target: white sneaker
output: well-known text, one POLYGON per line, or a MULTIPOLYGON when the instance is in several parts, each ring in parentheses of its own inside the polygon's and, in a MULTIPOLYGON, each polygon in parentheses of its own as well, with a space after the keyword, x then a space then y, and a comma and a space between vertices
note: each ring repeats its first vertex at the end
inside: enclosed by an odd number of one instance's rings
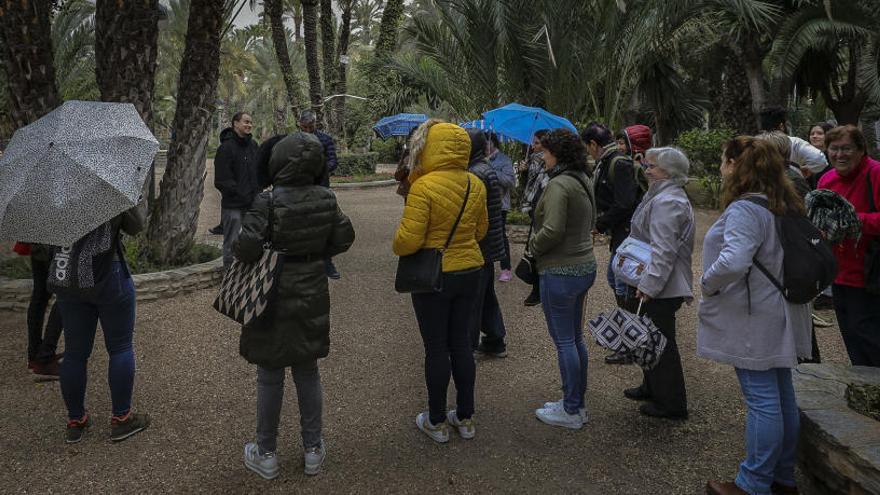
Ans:
POLYGON ((248 442, 244 448, 244 463, 247 468, 256 473, 265 479, 270 480, 276 478, 279 473, 279 467, 277 458, 274 452, 268 452, 261 455, 257 444, 253 442, 248 442))
POLYGON ((543 422, 550 425, 563 427, 571 429, 581 429, 583 425, 583 421, 580 414, 569 414, 563 409, 543 408, 535 410, 535 414, 538 419, 543 422))
MULTIPOLYGON (((546 402, 542 405, 544 409, 555 409, 564 410, 563 401, 561 398, 559 401, 546 402)), ((586 408, 579 408, 579 415, 581 416, 582 424, 586 424, 588 421, 588 417, 586 412, 586 408)))
POLYGON ((447 443, 449 440, 449 432, 448 425, 444 422, 438 425, 432 425, 429 418, 429 414, 427 411, 419 414, 416 418, 416 424, 419 429, 438 443, 447 443))
POLYGON ((304 455, 304 473, 311 476, 316 475, 320 472, 321 467, 326 455, 325 443, 322 438, 320 445, 306 449, 304 455))
POLYGON ((448 411, 447 416, 447 420, 448 424, 456 428, 460 436, 464 439, 473 439, 475 436, 475 422, 473 418, 463 420, 459 420, 455 409, 448 411))

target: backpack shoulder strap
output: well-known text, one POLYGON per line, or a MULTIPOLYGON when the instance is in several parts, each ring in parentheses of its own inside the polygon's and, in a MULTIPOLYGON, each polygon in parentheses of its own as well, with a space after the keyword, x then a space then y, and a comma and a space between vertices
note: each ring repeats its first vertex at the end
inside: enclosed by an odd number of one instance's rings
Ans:
MULTIPOLYGON (((787 292, 782 283, 774 276, 770 272, 757 258, 757 252, 752 259, 753 263, 784 296, 787 292)), ((776 217, 770 209, 768 200, 764 198, 755 196, 746 196, 739 199, 738 201, 746 201, 763 207, 776 217)))

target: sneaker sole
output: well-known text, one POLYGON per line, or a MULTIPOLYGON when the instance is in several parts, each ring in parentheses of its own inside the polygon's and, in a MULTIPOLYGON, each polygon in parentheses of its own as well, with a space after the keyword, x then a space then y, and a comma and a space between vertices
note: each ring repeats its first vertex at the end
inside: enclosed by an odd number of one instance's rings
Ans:
POLYGON ((449 438, 448 434, 445 439, 438 438, 434 436, 431 432, 424 427, 422 423, 419 419, 420 416, 417 416, 416 421, 417 428, 424 433, 433 440, 438 443, 444 444, 449 442, 449 438))
MULTIPOLYGON (((304 474, 305 474, 309 476, 314 476, 319 474, 321 470, 322 464, 318 464, 320 465, 313 467, 305 466, 304 469, 304 474)), ((323 464, 323 459, 322 462, 323 464)))
MULTIPOLYGON (((545 409, 550 409, 556 407, 556 403, 550 402, 548 402, 543 405, 544 410, 545 409)), ((589 419, 586 415, 586 413, 582 413, 581 416, 582 424, 585 425, 588 423, 589 419)))
POLYGON ((266 472, 262 470, 259 466, 249 463, 247 459, 245 459, 244 464, 246 468, 253 472, 257 474, 264 479, 269 480, 275 479, 279 474, 280 470, 273 472, 266 472))
POLYGON ((559 423, 550 421, 536 414, 536 418, 540 421, 548 425, 566 428, 566 429, 579 430, 583 427, 584 423, 580 423, 576 425, 572 424, 564 423, 559 423))
POLYGON ((143 431, 149 427, 149 423, 137 429, 127 432, 123 435, 117 436, 111 436, 111 441, 116 442, 120 442, 125 440, 143 431))

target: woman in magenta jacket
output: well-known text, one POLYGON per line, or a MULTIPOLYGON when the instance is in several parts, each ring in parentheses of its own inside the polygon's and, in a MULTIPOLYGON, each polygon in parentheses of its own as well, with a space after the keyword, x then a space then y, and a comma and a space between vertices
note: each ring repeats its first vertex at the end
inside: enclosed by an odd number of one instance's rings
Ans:
POLYGON ((880 366, 880 295, 866 291, 865 266, 867 248, 874 239, 880 238, 880 212, 876 212, 880 202, 880 163, 866 155, 866 138, 856 126, 848 125, 834 128, 826 134, 827 151, 833 168, 821 178, 818 187, 836 192, 852 203, 862 223, 862 236, 859 240, 847 239, 833 247, 840 268, 833 286, 834 307, 843 339, 852 364, 866 366, 880 366))

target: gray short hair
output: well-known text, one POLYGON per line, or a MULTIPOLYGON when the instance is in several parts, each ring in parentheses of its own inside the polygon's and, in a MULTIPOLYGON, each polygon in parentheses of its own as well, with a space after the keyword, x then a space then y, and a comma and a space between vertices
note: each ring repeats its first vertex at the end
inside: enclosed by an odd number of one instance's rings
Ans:
POLYGON ((763 131, 755 137, 758 139, 767 141, 773 144, 778 150, 786 162, 788 162, 790 158, 791 148, 791 140, 788 135, 780 131, 773 131, 771 132, 763 131))
POLYGON ((688 158, 684 152, 678 148, 674 147, 659 147, 648 149, 645 153, 646 160, 650 162, 667 173, 671 179, 678 181, 684 184, 688 177, 690 163, 688 158))
POLYGON ((300 114, 299 118, 299 122, 306 124, 316 123, 317 119, 315 112, 311 110, 305 110, 300 114))

